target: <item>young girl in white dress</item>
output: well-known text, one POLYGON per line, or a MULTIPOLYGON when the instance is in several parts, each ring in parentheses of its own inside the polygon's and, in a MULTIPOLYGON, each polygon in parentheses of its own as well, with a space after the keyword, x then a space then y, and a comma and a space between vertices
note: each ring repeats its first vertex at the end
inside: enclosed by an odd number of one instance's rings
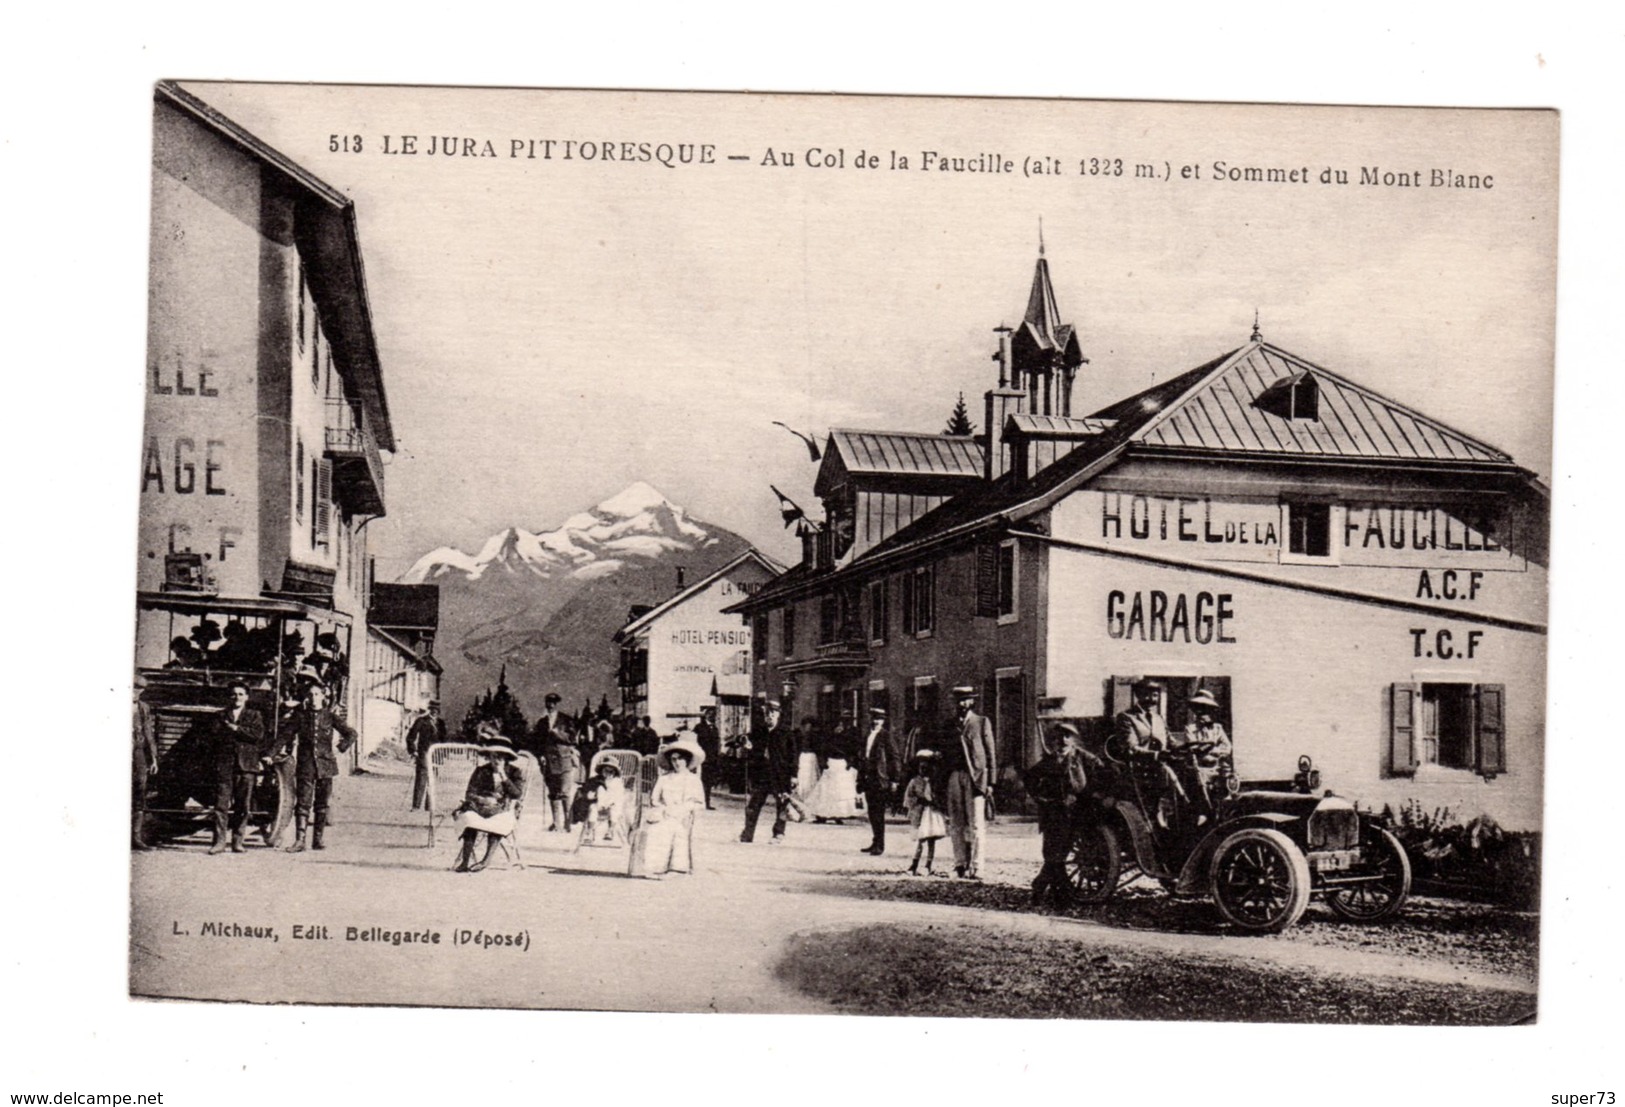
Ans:
POLYGON ((915 773, 906 788, 904 795, 904 806, 908 813, 917 845, 913 860, 908 871, 912 875, 918 875, 922 853, 925 859, 925 873, 931 876, 936 841, 946 836, 947 828, 943 814, 937 806, 931 782, 931 770, 936 754, 933 750, 923 749, 917 753, 915 773))

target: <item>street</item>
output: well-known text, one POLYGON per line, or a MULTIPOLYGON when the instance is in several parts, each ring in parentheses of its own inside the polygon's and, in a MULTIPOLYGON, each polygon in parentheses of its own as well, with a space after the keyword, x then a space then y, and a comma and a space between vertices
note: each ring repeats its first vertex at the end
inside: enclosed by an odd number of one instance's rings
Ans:
MULTIPOLYGON (((1419 898, 1388 924, 1359 928, 1314 908, 1299 926, 1272 938, 1225 933, 1209 903, 1177 901, 1133 886, 1108 905, 1061 917, 1030 907, 1027 886, 1038 865, 1039 839, 1031 822, 1003 819, 990 829, 985 882, 906 875, 912 847, 906 822, 891 822, 886 856, 867 856, 868 826, 861 818, 842 825, 792 824, 783 845, 770 845, 765 821, 752 845, 738 842, 743 800, 721 793, 695 829, 696 873, 656 881, 625 878, 625 849, 590 847, 572 855, 573 835, 547 834, 541 808, 527 809, 520 831, 525 867, 454 875, 452 833, 444 826, 429 850, 425 815, 408 810, 409 767, 375 757, 364 774, 339 780, 328 850, 291 855, 252 844, 246 854, 208 857, 199 839, 132 857, 131 991, 134 995, 241 1001, 755 1013, 877 1010, 873 1001, 847 1009, 840 986, 796 987, 782 965, 791 942, 879 927, 976 933, 1093 957, 1144 958, 1321 976, 1320 990, 1380 979, 1390 991, 1450 987, 1523 994, 1534 1007, 1536 919, 1480 907, 1419 898)), ((938 869, 951 869, 951 851, 939 843, 938 869)), ((1019 966, 999 960, 1002 973, 1019 976, 1019 966)))

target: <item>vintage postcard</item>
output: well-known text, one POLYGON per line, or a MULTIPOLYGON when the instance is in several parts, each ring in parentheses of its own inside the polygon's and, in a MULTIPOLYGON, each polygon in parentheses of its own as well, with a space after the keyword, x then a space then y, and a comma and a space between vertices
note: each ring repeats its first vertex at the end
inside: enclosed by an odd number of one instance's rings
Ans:
POLYGON ((1545 111, 176 82, 154 87, 149 301, 132 712, 130 993, 140 997, 311 1004, 1347 1023, 1524 1024, 1537 1016, 1559 126, 1545 111))

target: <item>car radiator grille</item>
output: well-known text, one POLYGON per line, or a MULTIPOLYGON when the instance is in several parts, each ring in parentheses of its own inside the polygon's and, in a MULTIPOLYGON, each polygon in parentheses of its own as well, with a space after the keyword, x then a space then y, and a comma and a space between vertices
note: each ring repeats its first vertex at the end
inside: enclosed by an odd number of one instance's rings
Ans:
POLYGON ((1351 849, 1358 846, 1360 835, 1359 817, 1357 812, 1348 808, 1319 809, 1310 815, 1308 822, 1308 844, 1311 849, 1351 849))

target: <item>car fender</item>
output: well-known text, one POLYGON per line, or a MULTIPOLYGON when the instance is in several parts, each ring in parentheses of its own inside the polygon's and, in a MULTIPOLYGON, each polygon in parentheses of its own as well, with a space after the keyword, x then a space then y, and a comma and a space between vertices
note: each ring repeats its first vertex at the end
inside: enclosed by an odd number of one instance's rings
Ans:
POLYGON ((1138 806, 1128 801, 1118 800, 1110 805, 1116 811, 1127 831, 1139 867, 1146 875, 1159 879, 1169 878, 1172 874, 1163 868, 1158 858, 1150 824, 1138 806))
POLYGON ((1302 821, 1298 816, 1276 812, 1259 812, 1219 823, 1207 832, 1188 856, 1178 876, 1174 890, 1180 894, 1202 894, 1207 887, 1209 869, 1213 855, 1221 842, 1236 831, 1251 827, 1280 830, 1296 843, 1298 838, 1287 829, 1293 824, 1302 821))

